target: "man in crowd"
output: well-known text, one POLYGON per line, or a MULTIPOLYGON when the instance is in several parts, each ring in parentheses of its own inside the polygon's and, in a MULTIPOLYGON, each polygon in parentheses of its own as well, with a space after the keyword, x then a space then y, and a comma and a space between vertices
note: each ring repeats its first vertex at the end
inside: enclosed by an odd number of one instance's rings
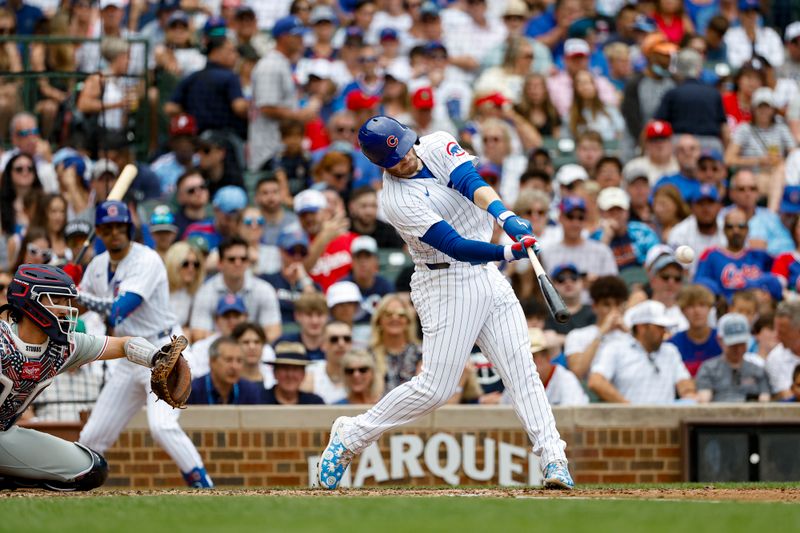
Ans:
POLYGON ((700 186, 691 199, 691 215, 673 227, 668 236, 667 243, 674 248, 683 245, 689 246, 697 253, 689 268, 690 274, 694 274, 699 256, 707 249, 713 247, 725 247, 726 240, 722 225, 718 219, 718 215, 722 207, 719 192, 716 186, 705 183, 700 186))
POLYGON ((750 326, 746 318, 742 314, 730 313, 725 315, 719 320, 717 338, 723 354, 703 362, 697 373, 697 400, 702 403, 713 402, 736 402, 755 401, 766 402, 770 400, 770 391, 766 373, 763 366, 754 363, 746 358, 746 352, 751 341, 750 326))
POLYGON ((175 223, 178 229, 178 235, 183 236, 189 226, 195 223, 200 223, 206 220, 210 195, 203 176, 197 170, 190 170, 178 178, 175 185, 177 191, 176 196, 178 207, 177 213, 175 215, 175 223))
POLYGON ((575 374, 561 365, 552 363, 551 358, 550 348, 542 331, 532 327, 529 331, 531 342, 531 353, 539 375, 542 380, 550 405, 584 405, 589 403, 589 399, 575 374))
POLYGON ((231 141, 230 135, 222 131, 209 129, 200 134, 198 141, 198 162, 197 166, 204 178, 212 196, 219 190, 228 186, 245 187, 241 167, 237 161, 236 150, 231 141))
POLYGON ((328 320, 329 314, 326 298, 321 292, 310 292, 299 296, 294 305, 293 319, 300 328, 298 332, 284 334, 275 342, 294 342, 302 344, 310 361, 319 361, 325 358, 322 348, 324 337, 323 330, 328 320))
POLYGON ((570 319, 565 323, 557 323, 549 313, 544 326, 545 333, 551 331, 558 335, 558 346, 563 344, 564 336, 574 329, 587 326, 595 322, 595 316, 590 305, 584 303, 585 293, 584 276, 573 263, 565 263, 555 267, 550 275, 555 286, 570 312, 570 319))
POLYGON ((644 267, 647 272, 649 285, 652 294, 651 298, 664 305, 666 314, 670 322, 670 333, 673 334, 688 328, 689 324, 677 303, 677 298, 684 281, 685 271, 683 266, 676 258, 672 249, 665 245, 656 245, 648 252, 644 267))
POLYGON ((49 146, 41 137, 36 117, 29 113, 23 112, 15 115, 10 122, 10 135, 13 148, 4 152, 0 157, 0 173, 4 171, 9 160, 14 156, 20 153, 26 154, 32 157, 36 165, 37 174, 45 192, 57 192, 59 188, 55 168, 50 161, 51 157, 49 146))
POLYGON ((667 317, 664 305, 659 302, 648 300, 638 304, 627 311, 625 318, 631 328, 631 333, 605 345, 599 350, 591 367, 588 385, 602 400, 613 403, 648 404, 662 404, 673 403, 676 395, 681 398, 695 398, 695 387, 676 347, 663 341, 666 332, 671 323, 667 317))
POLYGON ((210 370, 205 376, 197 377, 192 380, 192 389, 188 400, 188 404, 211 405, 249 405, 262 403, 264 391, 262 384, 242 379, 242 372, 244 364, 244 355, 241 347, 236 340, 229 336, 223 336, 216 339, 209 348, 208 354, 210 370))
POLYGON ((793 300, 787 300, 778 305, 775 315, 775 329, 780 343, 769 353, 766 363, 766 368, 773 397, 779 400, 791 398, 793 394, 793 384, 796 380, 795 370, 800 363, 800 302, 793 300))
POLYGON ((351 247, 352 263, 351 273, 344 277, 342 281, 353 281, 358 287, 362 297, 362 312, 357 320, 360 323, 369 324, 374 310, 381 298, 387 294, 395 292, 394 284, 379 273, 380 269, 378 254, 378 246, 376 240, 369 236, 362 235, 354 239, 351 247))
POLYGON ((190 322, 193 339, 201 339, 210 335, 213 328, 213 311, 220 297, 228 293, 232 293, 242 298, 250 319, 262 326, 269 342, 277 339, 281 333, 281 318, 279 304, 274 288, 266 282, 256 277, 250 272, 247 251, 247 243, 239 237, 232 237, 222 242, 219 247, 220 272, 205 281, 195 296, 190 322))
POLYGON ((647 169, 647 174, 651 187, 656 185, 662 177, 678 173, 681 169, 673 153, 673 146, 672 142, 673 130, 671 125, 667 122, 659 120, 655 120, 646 124, 644 128, 644 155, 632 160, 627 164, 642 163, 647 169))
POLYGON ((214 331, 206 337, 194 341, 187 359, 190 364, 193 377, 206 375, 209 371, 209 359, 210 347, 217 339, 231 335, 236 326, 248 321, 248 313, 242 298, 232 293, 226 293, 218 299, 214 313, 214 331))
POLYGON ((309 363, 305 350, 301 343, 281 342, 275 346, 275 359, 269 363, 273 366, 276 383, 274 387, 265 391, 263 403, 269 405, 295 405, 324 404, 323 400, 318 395, 301 391, 300 387, 305 377, 306 368, 309 363))
MULTIPOLYGON (((189 224, 183 234, 185 240, 197 235, 203 236, 210 250, 217 248, 223 240, 235 236, 237 232, 242 210, 247 206, 247 196, 244 190, 235 186, 228 186, 221 189, 215 193, 212 201, 213 211, 213 219, 189 224)), ((194 193, 202 199, 203 194, 196 189, 194 193)), ((192 198, 190 202, 196 202, 200 200, 192 198)), ((186 186, 187 194, 190 188, 186 186)))
POLYGON ((198 129, 194 117, 185 113, 181 113, 171 117, 168 130, 170 151, 160 156, 152 163, 151 168, 158 177, 161 188, 161 193, 165 197, 174 193, 178 179, 195 165, 195 146, 198 129))
POLYGON ((305 379, 301 387, 302 391, 315 394, 321 397, 326 404, 334 404, 345 398, 347 394, 344 385, 344 375, 342 363, 342 359, 352 348, 352 329, 350 325, 337 320, 332 320, 325 325, 323 331, 323 342, 321 347, 324 354, 324 360, 314 362, 307 367, 305 379))
POLYGON ((660 242, 657 234, 648 226, 641 222, 629 220, 630 198, 625 191, 617 187, 609 187, 600 191, 597 200, 597 205, 601 215, 600 224, 602 231, 599 241, 608 246, 614 254, 617 266, 620 271, 633 266, 643 266, 648 250, 660 242))
POLYGON ((392 248, 397 249, 402 248, 404 243, 392 226, 378 219, 378 198, 375 189, 365 186, 354 190, 351 194, 348 203, 348 211, 351 221, 351 230, 359 235, 365 235, 374 238, 379 248, 392 248))
POLYGON ((303 262, 308 253, 308 240, 302 232, 288 231, 279 236, 277 246, 280 251, 281 261, 281 267, 279 271, 273 274, 263 275, 262 279, 268 283, 275 289, 281 310, 282 322, 286 324, 294 322, 295 302, 304 294, 317 292, 317 287, 306 271, 303 262))
POLYGON ((255 190, 255 203, 259 208, 265 221, 263 228, 262 243, 270 245, 277 245, 280 235, 290 230, 301 231, 297 216, 290 210, 283 207, 281 200, 280 184, 275 177, 267 176, 258 181, 255 190))
POLYGON ((709 315, 715 302, 714 294, 707 288, 701 285, 689 285, 683 287, 678 294, 677 303, 688 322, 688 329, 677 333, 668 340, 677 347, 681 354, 684 363, 692 376, 696 375, 701 364, 705 361, 720 354, 722 350, 718 342, 716 331, 709 326, 709 315))

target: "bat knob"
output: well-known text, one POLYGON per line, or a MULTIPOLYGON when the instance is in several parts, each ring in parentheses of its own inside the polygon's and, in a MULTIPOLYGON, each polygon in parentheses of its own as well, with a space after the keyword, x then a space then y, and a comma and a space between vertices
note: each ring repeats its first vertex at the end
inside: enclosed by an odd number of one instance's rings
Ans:
POLYGON ((566 310, 560 310, 555 312, 555 320, 559 323, 565 323, 569 320, 571 316, 569 312, 566 310))

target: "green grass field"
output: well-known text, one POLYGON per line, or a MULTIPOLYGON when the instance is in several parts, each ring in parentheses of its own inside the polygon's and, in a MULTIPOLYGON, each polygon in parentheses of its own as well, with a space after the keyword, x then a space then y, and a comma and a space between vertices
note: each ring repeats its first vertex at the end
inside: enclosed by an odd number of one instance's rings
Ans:
POLYGON ((747 533, 800 531, 800 506, 784 503, 571 499, 444 497, 376 497, 250 496, 197 496, 177 494, 158 496, 147 495, 88 497, 17 497, 0 499, 0 531, 27 533, 40 531, 89 533, 96 532, 128 533, 237 531, 322 532, 459 532, 508 532, 512 531, 557 532, 628 532, 747 533))

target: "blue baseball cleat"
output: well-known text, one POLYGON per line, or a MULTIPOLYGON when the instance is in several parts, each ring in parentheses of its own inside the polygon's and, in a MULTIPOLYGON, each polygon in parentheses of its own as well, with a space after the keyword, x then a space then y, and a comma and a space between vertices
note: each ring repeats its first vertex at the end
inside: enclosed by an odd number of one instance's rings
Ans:
POLYGON ((339 428, 347 417, 340 417, 335 420, 332 427, 329 441, 327 446, 321 455, 317 465, 319 485, 327 489, 332 490, 337 488, 342 478, 345 471, 350 464, 355 454, 345 448, 339 433, 339 428))
POLYGON ((544 470, 544 479, 543 484, 544 488, 552 489, 569 490, 574 489, 574 482, 569 471, 567 461, 557 460, 547 464, 544 470))

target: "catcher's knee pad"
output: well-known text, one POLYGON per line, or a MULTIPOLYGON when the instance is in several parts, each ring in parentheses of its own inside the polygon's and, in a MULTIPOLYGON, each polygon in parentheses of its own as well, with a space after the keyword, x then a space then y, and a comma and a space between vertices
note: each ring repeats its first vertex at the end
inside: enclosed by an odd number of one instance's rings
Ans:
POLYGON ((88 491, 102 486, 105 482, 108 476, 108 464, 103 456, 91 449, 79 443, 74 443, 88 453, 91 459, 92 463, 89 469, 72 480, 63 482, 59 481, 41 480, 39 486, 48 490, 61 491, 88 491))

